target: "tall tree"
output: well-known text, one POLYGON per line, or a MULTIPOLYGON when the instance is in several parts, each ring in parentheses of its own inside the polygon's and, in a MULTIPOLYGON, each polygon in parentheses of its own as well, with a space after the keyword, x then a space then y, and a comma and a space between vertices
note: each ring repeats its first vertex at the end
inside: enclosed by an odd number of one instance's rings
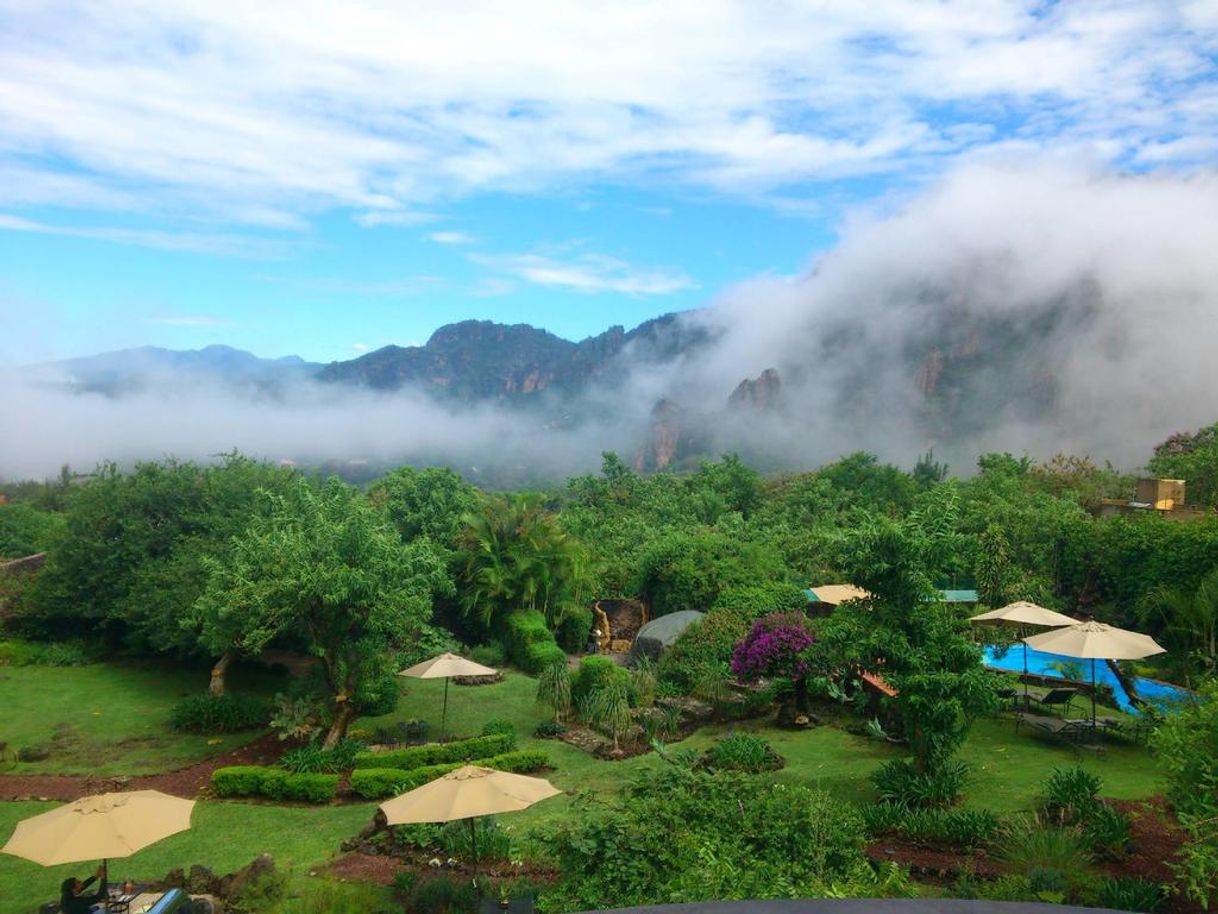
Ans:
POLYGON ((487 496, 480 511, 466 515, 466 525, 457 538, 456 574, 459 598, 463 611, 488 626, 498 615, 520 609, 533 609, 543 612, 552 624, 567 605, 582 602, 587 560, 583 546, 559 526, 553 514, 547 511, 539 494, 525 493, 510 496, 487 496))
POLYGON ((210 580, 196 607, 205 638, 217 654, 230 649, 252 655, 286 631, 302 639, 319 662, 332 705, 332 720, 323 744, 327 749, 342 739, 359 709, 358 697, 383 670, 385 653, 395 644, 410 640, 426 627, 434 594, 451 586, 442 561, 429 541, 423 538, 403 546, 399 534, 368 501, 345 483, 333 478, 318 486, 301 479, 286 495, 266 494, 260 512, 222 560, 209 560, 210 580))

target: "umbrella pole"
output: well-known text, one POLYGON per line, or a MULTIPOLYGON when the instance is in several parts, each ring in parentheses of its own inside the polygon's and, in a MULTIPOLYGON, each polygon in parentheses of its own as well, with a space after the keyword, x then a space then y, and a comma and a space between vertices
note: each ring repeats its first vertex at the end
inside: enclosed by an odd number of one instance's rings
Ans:
POLYGON ((1028 691, 1028 645, 1023 639, 1025 632, 1021 625, 1019 631, 1023 648, 1023 675, 1024 695, 1023 710, 1027 711, 1029 706, 1028 691))
POLYGON ((443 706, 442 717, 441 736, 442 740, 446 735, 446 717, 448 694, 449 677, 445 677, 445 682, 443 706))
POLYGON ((1091 658, 1092 690, 1091 698, 1092 708, 1092 727, 1094 733, 1096 726, 1096 691, 1097 687, 1095 658, 1091 658))
POLYGON ((470 825, 472 858, 473 870, 473 880, 475 885, 478 872, 478 862, 476 842, 476 832, 475 817, 469 819, 470 825))

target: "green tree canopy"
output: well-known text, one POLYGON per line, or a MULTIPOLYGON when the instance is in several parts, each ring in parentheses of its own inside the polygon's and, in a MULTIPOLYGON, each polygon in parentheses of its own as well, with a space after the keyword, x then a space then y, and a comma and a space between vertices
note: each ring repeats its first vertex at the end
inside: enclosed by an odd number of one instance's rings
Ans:
POLYGON ((409 641, 427 627, 434 594, 452 587, 442 561, 429 541, 422 539, 403 545, 397 530, 358 492, 333 477, 320 485, 300 480, 285 494, 263 493, 259 513, 222 559, 210 559, 208 587, 195 606, 203 638, 215 654, 234 649, 253 655, 286 631, 303 638, 308 650, 318 659, 333 706, 333 719, 324 743, 328 749, 343 737, 358 708, 358 698, 385 669, 385 656, 394 644, 409 641))

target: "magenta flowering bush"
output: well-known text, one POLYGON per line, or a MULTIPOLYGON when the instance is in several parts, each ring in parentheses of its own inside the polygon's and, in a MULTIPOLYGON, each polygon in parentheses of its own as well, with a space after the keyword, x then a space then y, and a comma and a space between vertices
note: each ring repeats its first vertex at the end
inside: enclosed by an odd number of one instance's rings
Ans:
POLYGON ((735 647, 731 664, 732 673, 741 679, 752 680, 764 677, 784 677, 799 681, 807 677, 811 668, 805 652, 816 642, 810 621, 802 613, 776 613, 764 617, 755 622, 749 634, 735 647))

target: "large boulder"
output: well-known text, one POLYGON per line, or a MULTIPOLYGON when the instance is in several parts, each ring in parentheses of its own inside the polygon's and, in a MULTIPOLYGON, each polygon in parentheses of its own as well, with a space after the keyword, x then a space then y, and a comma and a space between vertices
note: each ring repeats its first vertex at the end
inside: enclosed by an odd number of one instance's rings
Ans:
POLYGON ((660 656, 690 625, 703 619, 704 613, 693 610, 684 610, 658 617, 642 626, 636 636, 630 654, 630 663, 634 663, 642 656, 646 656, 653 660, 658 660, 660 656))

